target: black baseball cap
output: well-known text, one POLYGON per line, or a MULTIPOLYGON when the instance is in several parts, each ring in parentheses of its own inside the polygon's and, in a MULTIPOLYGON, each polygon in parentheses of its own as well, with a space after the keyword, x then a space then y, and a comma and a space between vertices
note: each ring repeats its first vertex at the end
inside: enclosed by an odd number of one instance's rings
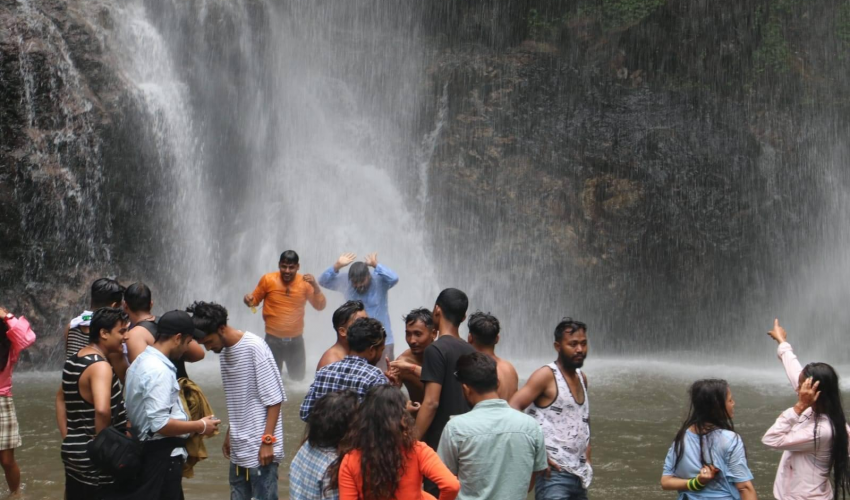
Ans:
POLYGON ((157 322, 157 338, 173 336, 179 334, 189 334, 195 339, 201 339, 205 337, 206 333, 195 328, 193 319, 187 312, 179 310, 173 310, 162 315, 157 322))

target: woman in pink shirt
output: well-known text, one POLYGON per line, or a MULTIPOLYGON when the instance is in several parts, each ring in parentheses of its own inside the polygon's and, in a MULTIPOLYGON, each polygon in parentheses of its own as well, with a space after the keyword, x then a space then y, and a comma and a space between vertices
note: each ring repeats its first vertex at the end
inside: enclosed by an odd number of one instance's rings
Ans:
POLYGON ((35 342, 36 337, 27 320, 23 317, 17 318, 0 306, 0 460, 11 495, 17 495, 20 487, 20 471, 14 456, 14 449, 21 446, 21 442, 14 404, 12 398, 12 372, 21 352, 35 342))
POLYGON ((830 365, 823 363, 810 363, 803 369, 789 344, 784 330, 776 319, 774 329, 768 334, 779 343, 778 353, 790 382, 798 394, 798 402, 792 407, 784 411, 763 437, 762 442, 769 447, 783 451, 773 489, 774 497, 779 500, 830 500, 842 498, 850 492, 850 450, 848 442, 848 428, 840 397, 839 377, 830 365))

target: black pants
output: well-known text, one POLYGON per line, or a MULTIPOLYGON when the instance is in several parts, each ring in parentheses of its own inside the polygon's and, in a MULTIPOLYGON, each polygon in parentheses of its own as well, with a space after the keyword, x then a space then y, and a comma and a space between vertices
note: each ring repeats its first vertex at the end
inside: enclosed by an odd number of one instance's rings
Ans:
POLYGON ((304 340, 302 335, 290 338, 281 338, 266 333, 265 340, 272 352, 275 362, 282 372, 284 362, 286 366, 288 378, 294 381, 300 381, 304 379, 306 366, 306 356, 304 340))
POLYGON ((172 458, 171 454, 175 447, 185 446, 185 440, 173 438, 168 438, 160 440, 144 442, 141 470, 137 480, 129 492, 125 492, 114 496, 107 496, 107 500, 184 500, 182 485, 182 473, 184 461, 182 456, 172 458))
POLYGON ((99 500, 108 497, 114 490, 113 485, 97 486, 88 485, 77 480, 66 473, 65 478, 65 500, 99 500))

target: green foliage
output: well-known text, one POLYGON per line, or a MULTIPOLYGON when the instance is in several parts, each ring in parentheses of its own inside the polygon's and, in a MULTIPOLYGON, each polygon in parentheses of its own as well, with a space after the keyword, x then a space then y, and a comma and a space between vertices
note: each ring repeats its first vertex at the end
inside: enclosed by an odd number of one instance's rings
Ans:
POLYGON ((556 39, 560 30, 565 22, 567 16, 559 17, 553 17, 547 16, 536 9, 531 9, 528 14, 527 20, 530 38, 534 40, 546 41, 556 39))
POLYGON ((642 20, 647 17, 654 11, 666 3, 666 0, 601 0, 601 13, 604 26, 609 29, 615 29, 630 26, 642 20))
POLYGON ((843 44, 845 49, 850 49, 850 0, 844 0, 839 8, 836 20, 836 36, 843 44))
MULTIPOLYGON (((784 34, 784 25, 781 13, 783 4, 788 0, 781 0, 777 3, 779 8, 771 12, 767 19, 760 24, 761 32, 761 42, 754 54, 754 68, 757 73, 763 73, 768 72, 781 74, 790 71, 789 63, 791 55, 787 40, 784 34)), ((756 19, 763 18, 763 15, 758 15, 756 19)))

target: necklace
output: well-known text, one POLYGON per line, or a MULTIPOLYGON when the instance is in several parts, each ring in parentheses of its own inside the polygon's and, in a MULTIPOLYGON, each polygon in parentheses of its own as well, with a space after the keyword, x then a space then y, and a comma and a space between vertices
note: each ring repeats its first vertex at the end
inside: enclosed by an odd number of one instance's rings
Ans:
POLYGON ((99 353, 101 357, 106 358, 105 354, 103 352, 97 345, 91 344, 90 345, 91 347, 99 353))

